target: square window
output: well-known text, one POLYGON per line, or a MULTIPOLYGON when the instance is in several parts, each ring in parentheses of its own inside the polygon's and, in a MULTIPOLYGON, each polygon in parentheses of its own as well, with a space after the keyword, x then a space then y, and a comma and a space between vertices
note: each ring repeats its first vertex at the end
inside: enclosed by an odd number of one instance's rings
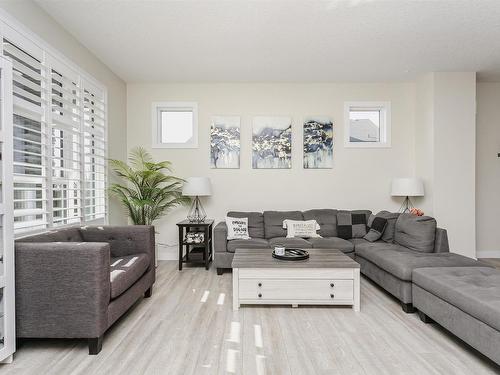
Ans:
POLYGON ((153 103, 152 113, 153 123, 153 148, 198 148, 197 110, 197 103, 191 102, 163 102, 161 103, 153 103))
POLYGON ((390 147, 390 103, 386 102, 350 102, 345 104, 345 137, 345 147, 390 147))

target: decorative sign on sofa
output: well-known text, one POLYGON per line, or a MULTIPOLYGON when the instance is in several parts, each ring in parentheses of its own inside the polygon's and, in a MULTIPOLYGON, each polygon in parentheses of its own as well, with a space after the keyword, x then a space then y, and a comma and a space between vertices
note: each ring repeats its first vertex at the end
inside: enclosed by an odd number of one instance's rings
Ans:
POLYGON ((240 167, 240 116, 213 116, 211 121, 210 140, 210 162, 211 168, 224 169, 236 169, 240 167))
POLYGON ((333 164, 333 122, 327 117, 311 117, 305 119, 303 125, 303 167, 307 169, 332 168, 333 164))
POLYGON ((282 169, 291 169, 292 133, 291 129, 292 121, 290 117, 269 116, 258 116, 253 118, 252 149, 252 168, 257 169, 275 168, 282 169))

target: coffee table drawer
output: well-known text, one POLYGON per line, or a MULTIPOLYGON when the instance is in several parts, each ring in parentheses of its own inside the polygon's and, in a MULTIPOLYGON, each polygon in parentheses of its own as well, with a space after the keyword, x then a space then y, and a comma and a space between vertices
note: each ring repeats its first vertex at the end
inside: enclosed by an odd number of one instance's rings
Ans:
POLYGON ((310 300, 314 299, 327 300, 353 300, 353 280, 304 279, 298 280, 296 279, 239 279, 239 299, 268 300, 310 300))

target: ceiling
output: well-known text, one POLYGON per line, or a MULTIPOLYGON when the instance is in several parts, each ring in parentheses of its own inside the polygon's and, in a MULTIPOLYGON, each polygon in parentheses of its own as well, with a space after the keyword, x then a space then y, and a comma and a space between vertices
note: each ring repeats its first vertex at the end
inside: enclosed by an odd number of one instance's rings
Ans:
POLYGON ((258 81, 289 82, 360 81, 365 82, 410 80, 420 73, 435 71, 477 71, 479 79, 500 81, 500 0, 331 0, 327 1, 311 0, 291 1, 275 0, 76 0, 34 0, 126 82, 233 82, 258 81))

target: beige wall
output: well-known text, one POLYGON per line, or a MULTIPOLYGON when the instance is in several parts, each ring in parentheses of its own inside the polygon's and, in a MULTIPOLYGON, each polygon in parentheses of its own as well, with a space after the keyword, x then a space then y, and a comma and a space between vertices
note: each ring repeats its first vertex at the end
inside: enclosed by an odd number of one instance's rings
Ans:
MULTIPOLYGON (((126 158, 126 84, 90 52, 43 10, 30 0, 10 0, 8 1, 0 1, 0 7, 41 38, 107 87, 108 93, 109 157, 121 159, 126 158)), ((126 219, 116 201, 110 200, 110 223, 115 224, 126 223, 126 219)))
MULTIPOLYGON (((337 208, 367 208, 377 211, 383 209, 397 210, 401 202, 390 198, 390 184, 392 177, 413 174, 414 156, 413 138, 414 110, 414 85, 410 83, 392 84, 187 84, 153 85, 129 84, 127 88, 127 130, 128 148, 141 145, 149 149, 157 160, 172 160, 176 174, 182 177, 195 176, 209 176, 213 184, 213 196, 204 200, 208 214, 218 220, 223 218, 227 210, 234 209, 238 210, 301 209, 328 207, 337 208), (392 101, 392 147, 385 149, 345 149, 342 144, 344 123, 343 118, 344 101, 392 101), (199 106, 199 149, 151 149, 151 105, 152 101, 197 101, 199 106), (293 119, 293 135, 292 170, 252 170, 251 165, 251 123, 253 115, 290 115, 293 119), (335 137, 334 168, 327 170, 303 170, 302 165, 302 139, 301 118, 308 115, 328 115, 333 119, 335 137), (241 115, 241 168, 234 170, 215 170, 209 168, 209 135, 210 119, 211 115, 241 115)), ((158 223, 159 243, 173 245, 177 242, 175 222, 186 215, 188 209, 182 208, 176 210, 158 223)))
POLYGON ((500 212, 500 159, 497 155, 500 151, 500 82, 492 83, 480 82, 477 86, 477 99, 478 103, 477 114, 477 138, 476 161, 476 185, 477 249, 478 257, 500 257, 500 231, 498 227, 498 212, 500 212))

